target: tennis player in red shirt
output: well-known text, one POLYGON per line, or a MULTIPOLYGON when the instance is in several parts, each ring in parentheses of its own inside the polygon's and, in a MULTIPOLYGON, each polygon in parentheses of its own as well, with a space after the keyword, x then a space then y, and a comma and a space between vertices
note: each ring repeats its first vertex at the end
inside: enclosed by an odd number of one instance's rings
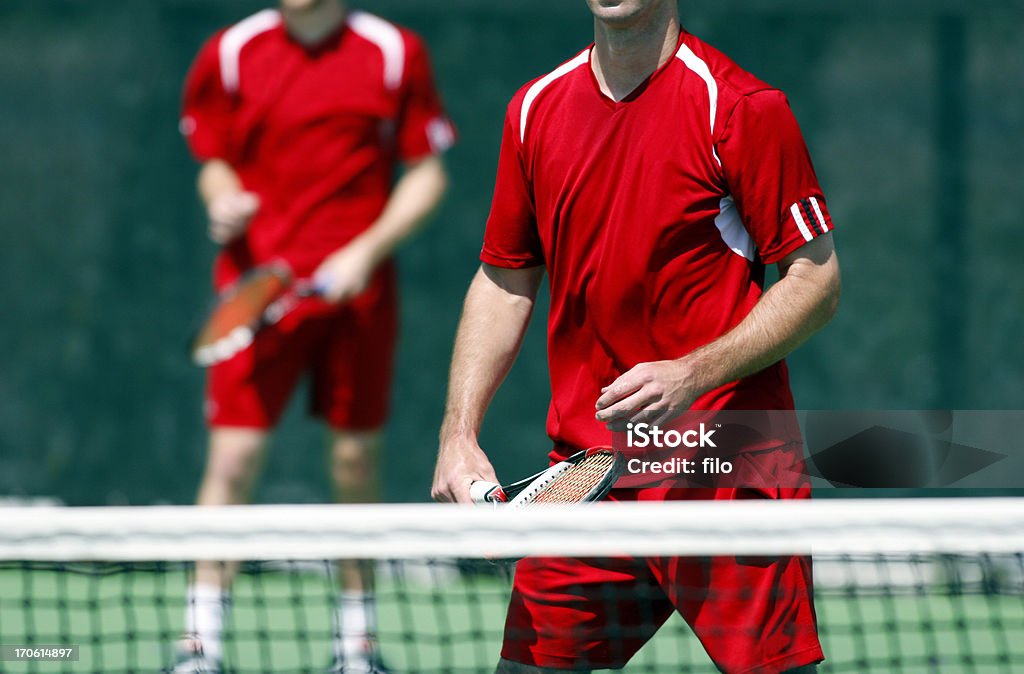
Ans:
MULTIPOLYGON (((296 278, 314 278, 324 297, 309 301, 257 337, 255 345, 209 372, 206 405, 210 434, 208 461, 198 497, 199 505, 246 503, 262 461, 268 436, 302 375, 311 375, 311 412, 329 424, 332 477, 340 500, 358 502, 376 500, 375 457, 387 411, 396 331, 396 278, 392 254, 438 204, 447 186, 441 156, 455 138, 435 88, 425 47, 418 35, 370 14, 349 10, 343 0, 281 0, 278 9, 267 9, 217 33, 201 49, 186 80, 181 129, 201 166, 198 187, 209 216, 209 236, 223 247, 215 262, 214 283, 220 289, 257 265, 287 263, 296 278)), ((221 655, 221 634, 234 568, 199 562, 189 604, 185 641, 179 671, 218 671, 221 655)), ((347 672, 377 671, 372 649, 373 615, 370 572, 351 562, 343 566, 336 667, 347 672)))
MULTIPOLYGON (((797 123, 782 93, 748 74, 718 51, 681 29, 675 0, 587 0, 595 19, 595 43, 556 69, 520 89, 508 107, 493 200, 481 254, 482 265, 469 289, 456 341, 433 493, 437 500, 467 502, 473 480, 498 481, 477 439, 482 420, 494 393, 516 357, 543 273, 548 272, 551 298, 548 336, 552 397, 547 426, 556 459, 590 446, 611 444, 611 433, 631 421, 666 422, 687 410, 792 410, 793 404, 784 357, 830 320, 838 304, 840 278, 828 211, 797 123), (777 265, 780 279, 765 289, 765 265, 777 265)), ((812 672, 823 656, 816 633, 809 559, 792 557, 772 559, 712 558, 628 560, 527 559, 518 564, 498 672, 584 671, 624 666, 674 609, 686 619, 716 665, 726 673, 812 672)), ((613 490, 612 499, 807 497, 810 491, 800 485, 786 489, 613 490)), ((776 466, 793 445, 762 453, 776 466)))

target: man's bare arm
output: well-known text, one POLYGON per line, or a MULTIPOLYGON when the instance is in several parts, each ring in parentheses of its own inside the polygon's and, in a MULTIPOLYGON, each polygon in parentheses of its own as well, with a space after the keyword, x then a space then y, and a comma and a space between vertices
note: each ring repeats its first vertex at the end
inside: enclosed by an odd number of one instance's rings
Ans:
POLYGON ((326 258, 313 276, 328 301, 341 302, 360 294, 368 285, 374 271, 381 262, 392 254, 398 246, 420 228, 440 203, 447 188, 448 180, 441 156, 432 155, 408 164, 391 193, 383 211, 373 224, 349 243, 326 258))
POLYGON ((229 192, 239 192, 243 190, 242 183, 234 169, 226 161, 219 159, 211 159, 201 165, 197 181, 198 192, 204 204, 208 204, 222 194, 229 192))
POLYGON ((484 264, 476 274, 468 291, 456 337, 450 372, 445 416, 440 434, 438 459, 431 496, 438 501, 469 502, 469 486, 475 480, 497 481, 492 466, 477 442, 485 413, 497 389, 507 374, 517 356, 532 313, 544 266, 521 269, 505 269, 484 264))
POLYGON ((688 359, 695 371, 700 373, 700 386, 706 391, 755 373, 786 357, 829 322, 837 311, 841 292, 840 269, 830 233, 815 239, 779 262, 780 279, 769 288, 747 318, 721 338, 693 352, 688 359))
POLYGON ((256 194, 245 191, 241 181, 234 169, 225 160, 213 159, 203 163, 198 175, 197 189, 207 211, 209 226, 208 232, 211 239, 221 245, 229 243, 244 232, 250 220, 259 208, 259 199, 256 194))
POLYGON ((448 178, 443 159, 438 155, 431 155, 407 164, 401 177, 396 184, 382 213, 371 227, 357 237, 359 244, 367 247, 378 260, 389 257, 399 245, 418 230, 439 205, 447 189, 448 178))
POLYGON ((641 363, 622 375, 603 391, 596 404, 597 419, 608 424, 614 430, 622 430, 629 421, 663 424, 688 409, 700 395, 717 387, 755 373, 784 358, 828 322, 837 310, 840 294, 840 273, 831 232, 806 244, 779 262, 780 279, 768 289, 747 317, 722 337, 676 360, 641 363))

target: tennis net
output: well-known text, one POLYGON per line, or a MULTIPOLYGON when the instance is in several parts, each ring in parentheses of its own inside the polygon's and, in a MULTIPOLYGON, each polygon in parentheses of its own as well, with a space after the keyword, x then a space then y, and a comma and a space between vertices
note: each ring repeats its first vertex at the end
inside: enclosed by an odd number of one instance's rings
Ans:
MULTIPOLYGON (((818 629, 826 657, 821 672, 1020 672, 1024 664, 1024 499, 889 500, 640 504, 596 504, 585 509, 536 508, 505 514, 489 509, 434 505, 79 508, 0 508, 0 672, 159 672, 170 666, 183 623, 194 559, 239 560, 241 568, 232 590, 232 620, 224 627, 223 672, 322 672, 328 669, 336 636, 337 571, 333 559, 371 560, 376 570, 376 636, 383 659, 392 672, 492 672, 501 646, 515 560, 544 554, 606 559, 722 555, 768 560, 775 555, 812 554, 818 629), (77 646, 72 660, 44 660, 20 649, 77 646)), ((674 615, 628 663, 627 672, 716 672, 691 630, 674 615)), ((616 625, 612 611, 605 633, 612 642, 648 628, 633 616, 616 625)))

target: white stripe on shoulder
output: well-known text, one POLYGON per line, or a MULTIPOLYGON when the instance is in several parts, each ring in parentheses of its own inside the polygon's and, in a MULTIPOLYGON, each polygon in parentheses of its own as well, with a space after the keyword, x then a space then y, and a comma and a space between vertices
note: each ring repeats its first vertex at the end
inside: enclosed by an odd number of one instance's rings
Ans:
MULTIPOLYGON (((707 87, 710 104, 709 121, 710 132, 713 138, 717 110, 718 96, 718 89, 717 84, 706 62, 695 54, 684 42, 679 48, 676 55, 688 68, 703 79, 707 87)), ((717 162, 721 166, 721 162, 712 146, 712 151, 717 162)))
POLYGON ((400 31, 396 26, 381 18, 363 11, 351 11, 347 20, 347 24, 354 32, 375 45, 381 50, 384 64, 384 71, 383 75, 385 88, 392 90, 398 89, 402 82, 405 60, 405 45, 400 31))
POLYGON ((244 46, 256 36, 278 26, 281 22, 281 14, 275 9, 266 9, 248 17, 233 26, 224 32, 219 43, 219 54, 222 85, 227 92, 234 93, 239 90, 240 82, 240 54, 244 46))
POLYGON ((536 82, 528 90, 523 101, 520 118, 520 138, 522 143, 525 139, 525 132, 530 108, 537 96, 549 85, 554 81, 582 65, 589 63, 590 49, 588 48, 576 56, 536 82))

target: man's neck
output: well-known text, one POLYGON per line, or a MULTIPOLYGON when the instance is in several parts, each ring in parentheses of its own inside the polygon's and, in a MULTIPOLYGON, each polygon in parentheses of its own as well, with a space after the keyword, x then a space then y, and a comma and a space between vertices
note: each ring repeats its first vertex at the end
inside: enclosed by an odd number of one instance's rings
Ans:
POLYGON ((308 46, 314 46, 338 29, 345 20, 347 12, 345 4, 342 0, 323 0, 306 9, 299 11, 282 9, 282 14, 287 31, 296 41, 308 46))
POLYGON ((639 17, 628 25, 612 25, 595 19, 595 44, 592 68, 603 93, 616 101, 622 100, 662 65, 672 57, 676 49, 680 27, 678 16, 674 3, 666 3, 663 11, 650 16, 639 17))

